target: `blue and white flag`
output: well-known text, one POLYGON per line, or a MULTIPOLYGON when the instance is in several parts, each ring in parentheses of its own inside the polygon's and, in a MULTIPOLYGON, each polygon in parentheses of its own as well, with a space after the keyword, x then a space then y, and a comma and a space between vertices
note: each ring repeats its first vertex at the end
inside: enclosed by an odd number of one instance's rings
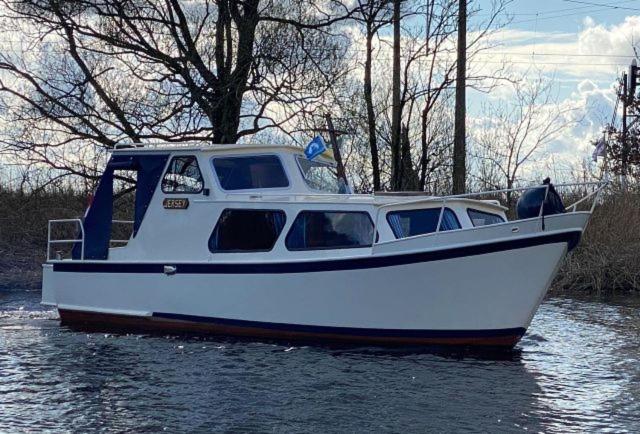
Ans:
POLYGON ((327 150, 327 147, 322 137, 318 135, 309 143, 305 149, 305 155, 309 161, 313 159, 327 150))
POLYGON ((606 141, 602 137, 596 144, 592 156, 593 161, 595 162, 599 156, 605 156, 606 148, 606 141))

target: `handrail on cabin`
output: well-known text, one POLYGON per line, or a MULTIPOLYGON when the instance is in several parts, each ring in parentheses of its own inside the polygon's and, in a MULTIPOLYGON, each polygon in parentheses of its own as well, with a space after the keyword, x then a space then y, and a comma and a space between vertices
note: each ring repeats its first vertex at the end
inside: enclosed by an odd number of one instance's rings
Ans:
MULTIPOLYGON (((52 261, 51 254, 51 246, 58 244, 74 244, 81 243, 81 252, 79 260, 84 260, 85 256, 85 232, 83 219, 78 218, 72 219, 57 219, 48 221, 47 248, 47 261, 52 261), (52 227, 57 224, 64 224, 66 223, 77 223, 80 229, 81 238, 67 239, 51 239, 52 233, 52 227)), ((134 220, 112 220, 112 223, 117 224, 134 224, 134 220)), ((129 242, 129 240, 111 239, 109 243, 125 244, 129 242)))

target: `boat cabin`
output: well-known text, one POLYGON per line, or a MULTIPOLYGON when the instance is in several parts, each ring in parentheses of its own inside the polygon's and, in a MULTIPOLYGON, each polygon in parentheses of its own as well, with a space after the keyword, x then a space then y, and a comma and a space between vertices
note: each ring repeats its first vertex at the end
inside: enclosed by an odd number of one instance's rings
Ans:
MULTIPOLYGON (((370 254, 373 247, 396 240, 506 223, 505 209, 496 201, 482 201, 473 199, 359 194, 349 194, 347 186, 337 179, 334 160, 325 154, 309 161, 301 148, 292 146, 249 145, 159 144, 153 145, 118 147, 113 151, 84 219, 54 221, 50 222, 50 249, 64 241, 73 243, 72 260, 103 261, 182 261, 231 262, 249 260, 274 261, 323 258, 330 249, 332 258, 370 254), (124 191, 131 191, 131 220, 114 220, 114 200, 124 191), (75 223, 79 229, 75 240, 51 240, 51 224, 75 223), (115 230, 126 235, 114 238, 115 230)), ((57 251, 50 260, 65 260, 57 251)))

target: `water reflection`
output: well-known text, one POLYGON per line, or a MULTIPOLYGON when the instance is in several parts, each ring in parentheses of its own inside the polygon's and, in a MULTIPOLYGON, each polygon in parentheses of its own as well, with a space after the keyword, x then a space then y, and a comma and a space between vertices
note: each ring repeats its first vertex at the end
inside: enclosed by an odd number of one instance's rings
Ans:
POLYGON ((572 432, 600 430, 633 431, 638 423, 640 332, 639 305, 628 302, 557 299, 546 301, 517 352, 506 355, 428 353, 421 351, 286 346, 273 344, 159 336, 82 333, 59 326, 53 312, 42 311, 37 304, 38 295, 14 291, 0 295, 0 431, 51 429, 126 431, 192 431, 207 430, 238 431, 418 431, 437 430, 572 432))

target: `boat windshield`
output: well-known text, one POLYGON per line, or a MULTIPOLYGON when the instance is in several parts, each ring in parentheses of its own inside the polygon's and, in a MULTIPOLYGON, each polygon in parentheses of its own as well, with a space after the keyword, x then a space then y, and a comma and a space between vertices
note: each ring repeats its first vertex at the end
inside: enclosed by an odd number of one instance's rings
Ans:
POLYGON ((337 178, 336 170, 332 165, 315 161, 309 160, 305 158, 299 157, 298 162, 301 172, 306 183, 311 189, 332 193, 342 193, 340 184, 337 178))

